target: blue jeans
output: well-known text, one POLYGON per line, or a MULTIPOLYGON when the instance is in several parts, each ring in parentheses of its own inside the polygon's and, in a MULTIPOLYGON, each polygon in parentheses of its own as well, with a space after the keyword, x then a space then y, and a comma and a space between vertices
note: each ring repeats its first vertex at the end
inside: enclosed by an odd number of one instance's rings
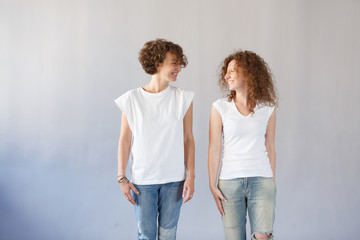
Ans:
POLYGON ((246 216, 247 210, 249 215, 252 239, 255 239, 254 232, 270 234, 268 239, 273 239, 273 225, 275 217, 275 206, 276 186, 273 178, 257 177, 249 177, 247 178, 239 178, 227 180, 219 180, 218 186, 224 196, 227 200, 227 202, 221 202, 225 213, 222 218, 225 234, 227 240, 246 240, 246 216))
POLYGON ((155 240, 157 239, 162 240, 172 240, 176 239, 176 231, 180 213, 180 209, 182 205, 182 194, 184 181, 174 182, 164 184, 142 185, 133 185, 139 190, 140 194, 138 195, 133 192, 131 193, 136 203, 135 209, 138 231, 138 239, 155 240), (158 238, 156 237, 158 232, 158 238))

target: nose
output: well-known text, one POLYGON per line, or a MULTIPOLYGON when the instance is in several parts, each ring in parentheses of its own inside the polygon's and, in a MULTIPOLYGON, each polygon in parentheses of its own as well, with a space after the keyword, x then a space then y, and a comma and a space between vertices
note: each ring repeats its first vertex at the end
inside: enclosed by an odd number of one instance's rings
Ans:
POLYGON ((230 77, 231 76, 227 73, 226 72, 225 79, 226 80, 228 80, 230 77))

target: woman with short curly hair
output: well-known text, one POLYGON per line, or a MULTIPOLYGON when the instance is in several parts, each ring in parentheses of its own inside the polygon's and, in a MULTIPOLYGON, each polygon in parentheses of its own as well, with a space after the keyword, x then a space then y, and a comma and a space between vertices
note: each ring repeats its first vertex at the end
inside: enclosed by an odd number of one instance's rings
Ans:
POLYGON ((175 239, 181 204, 192 199, 194 192, 195 165, 194 160, 195 150, 192 126, 193 92, 180 89, 169 84, 176 81, 181 69, 187 65, 187 60, 180 46, 164 39, 157 39, 146 43, 139 53, 139 60, 145 72, 151 75, 151 79, 149 83, 141 87, 128 91, 114 101, 122 112, 121 129, 118 151, 118 173, 117 180, 126 199, 135 206, 135 210, 138 230, 138 239, 175 239), (131 177, 131 183, 126 176, 126 169, 130 152, 132 161, 130 167, 131 177))
POLYGON ((274 139, 275 135, 275 130, 277 98, 272 76, 268 67, 264 60, 254 52, 248 51, 239 51, 230 55, 223 61, 219 81, 221 87, 228 90, 230 94, 225 98, 219 99, 213 103, 210 117, 208 165, 209 171, 209 185, 219 211, 222 217, 226 240, 235 239, 246 240, 246 214, 248 213, 250 221, 252 239, 273 239, 273 225, 275 214, 275 197, 276 193, 275 178, 275 166, 276 160, 274 139), (220 173, 218 174, 220 164, 221 152, 222 156, 220 173))

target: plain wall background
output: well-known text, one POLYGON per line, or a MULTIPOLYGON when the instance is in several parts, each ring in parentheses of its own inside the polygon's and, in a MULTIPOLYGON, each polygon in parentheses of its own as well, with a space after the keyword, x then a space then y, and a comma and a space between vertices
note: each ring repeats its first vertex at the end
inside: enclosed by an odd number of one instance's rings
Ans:
POLYGON ((207 165, 208 119, 212 102, 223 96, 216 83, 219 63, 228 55, 238 48, 255 51, 267 61, 275 77, 280 98, 277 119, 277 212, 275 226, 276 239, 337 239, 358 236, 360 208, 360 196, 358 182, 360 146, 360 1, 229 1, 175 1, 167 0, 141 1, 29 0, 0 0, 0 159, 0 239, 85 239, 136 239, 136 225, 133 207, 125 200, 116 181, 117 167, 116 155, 121 113, 112 101, 128 90, 146 84, 150 77, 144 73, 137 60, 138 52, 145 42, 160 37, 182 45, 190 64, 181 72, 175 85, 196 92, 194 103, 194 133, 196 144, 196 192, 192 201, 183 206, 178 231, 178 239, 224 239, 221 219, 208 187, 207 165))

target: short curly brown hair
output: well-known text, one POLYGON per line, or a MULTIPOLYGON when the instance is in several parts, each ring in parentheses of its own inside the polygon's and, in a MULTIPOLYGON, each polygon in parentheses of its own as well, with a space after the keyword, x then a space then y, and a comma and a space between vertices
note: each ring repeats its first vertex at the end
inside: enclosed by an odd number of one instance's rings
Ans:
POLYGON ((167 52, 170 52, 176 56, 182 68, 186 67, 187 63, 187 59, 183 52, 182 48, 179 45, 164 39, 158 39, 146 42, 141 50, 140 50, 138 58, 145 72, 151 75, 157 73, 157 67, 156 69, 157 64, 161 63, 164 61, 167 52))
MULTIPOLYGON (((257 104, 262 104, 270 106, 278 106, 278 99, 271 72, 266 62, 260 56, 253 52, 249 51, 244 51, 240 50, 230 55, 226 58, 221 65, 221 71, 218 82, 221 87, 225 90, 228 90, 228 84, 225 78, 227 72, 228 64, 233 60, 235 60, 237 69, 235 71, 242 71, 244 77, 246 81, 248 88, 248 93, 247 98, 249 106, 251 113, 254 113, 254 109, 257 104)), ((228 100, 231 101, 235 97, 236 93, 233 89, 228 95, 228 100)))

